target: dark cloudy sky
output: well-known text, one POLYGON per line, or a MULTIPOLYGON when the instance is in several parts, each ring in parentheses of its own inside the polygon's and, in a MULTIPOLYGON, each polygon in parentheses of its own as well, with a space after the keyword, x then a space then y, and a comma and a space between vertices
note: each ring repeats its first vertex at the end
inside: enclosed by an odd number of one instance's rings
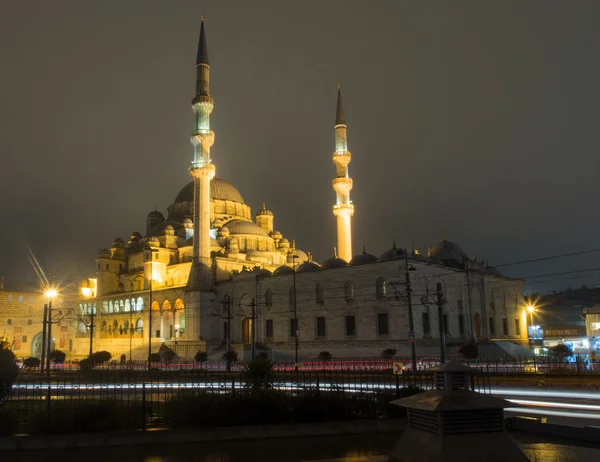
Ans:
MULTIPOLYGON (((234 184, 255 211, 264 199, 275 214, 275 227, 321 261, 331 255, 335 240, 331 161, 337 80, 342 82, 352 162, 349 170, 354 182, 354 247, 379 254, 391 246, 393 234, 400 246, 416 246, 423 254, 446 234, 471 254, 496 264, 600 247, 598 201, 600 66, 598 58, 600 4, 596 1, 406 1, 282 1, 42 0, 3 2, 0 17, 0 151, 1 273, 14 282, 33 276, 21 246, 27 241, 46 267, 60 278, 93 275, 96 252, 117 238, 145 229, 145 215, 157 205, 163 213, 189 179, 187 169, 193 153, 188 137, 194 123, 190 103, 195 87, 194 63, 201 13, 205 13, 215 107, 211 122, 217 138, 212 152, 218 175, 234 184)), ((600 253, 581 257, 506 268, 508 275, 523 276, 600 267, 600 253)), ((598 284, 600 271, 585 277, 564 275, 532 289, 598 284)))

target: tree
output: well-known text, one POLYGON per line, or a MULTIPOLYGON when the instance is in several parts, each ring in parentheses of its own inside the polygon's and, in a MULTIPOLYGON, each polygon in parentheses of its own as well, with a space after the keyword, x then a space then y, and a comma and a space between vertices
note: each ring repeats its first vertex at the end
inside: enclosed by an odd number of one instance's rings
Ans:
POLYGON ((328 351, 323 351, 319 353, 318 357, 321 362, 327 362, 331 360, 332 356, 328 351))
POLYGON ((464 359, 468 360, 477 359, 479 355, 479 352, 478 347, 474 341, 470 342, 462 345, 460 349, 459 348, 459 353, 464 359))
POLYGON ((12 385, 16 379, 18 372, 18 367, 15 362, 16 358, 13 352, 10 350, 8 342, 6 340, 0 339, 0 400, 2 400, 5 396, 9 394, 12 389, 12 385))
POLYGON ((238 360, 238 355, 236 351, 232 350, 225 352, 222 357, 223 360, 229 363, 232 362, 237 362, 238 360))
POLYGON ((268 358, 256 357, 246 364, 243 372, 243 376, 246 380, 246 387, 250 388, 253 392, 265 392, 271 388, 272 388, 273 376, 273 363, 268 358))
POLYGON ((23 362, 23 366, 28 369, 37 368, 40 366, 40 359, 39 359, 35 357, 27 357, 23 362))
POLYGON ((66 358, 66 353, 60 350, 54 350, 49 353, 49 358, 52 363, 57 364, 63 364, 66 358))
POLYGON ((203 363, 207 361, 208 361, 208 356, 207 352, 199 350, 196 354, 194 358, 197 363, 203 363))
POLYGON ((396 350, 395 348, 386 348, 388 349, 384 349, 381 354, 381 357, 386 360, 391 360, 395 356, 397 351, 396 350))
POLYGON ((551 356, 557 360, 561 361, 565 361, 569 357, 573 355, 572 349, 568 346, 564 344, 557 344, 557 345, 549 349, 551 356))
POLYGON ((160 363, 161 360, 160 355, 159 353, 152 353, 149 355, 149 359, 150 363, 160 363))
POLYGON ((109 361, 113 358, 110 352, 103 350, 101 351, 95 352, 88 358, 96 365, 98 365, 109 361))

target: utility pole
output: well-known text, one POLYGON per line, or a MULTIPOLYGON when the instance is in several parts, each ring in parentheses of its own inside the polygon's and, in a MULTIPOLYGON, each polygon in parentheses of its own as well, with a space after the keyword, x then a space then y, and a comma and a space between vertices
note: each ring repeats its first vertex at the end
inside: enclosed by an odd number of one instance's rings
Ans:
POLYGON ((47 321, 47 344, 46 367, 46 374, 48 378, 50 375, 50 356, 52 345, 52 297, 50 297, 48 302, 47 321))
POLYGON ((231 306, 232 302, 231 298, 227 295, 225 299, 225 302, 227 306, 227 372, 231 372, 231 321, 232 317, 231 312, 231 306))
POLYGON ((409 340, 411 344, 411 352, 413 373, 416 377, 417 371, 417 364, 415 331, 413 310, 412 301, 412 294, 409 267, 406 249, 404 249, 405 271, 406 286, 407 298, 409 321, 409 340))
POLYGON ((251 358, 254 359, 255 357, 255 345, 256 343, 255 339, 256 331, 255 325, 256 313, 256 305, 254 297, 251 302, 251 358))
POLYGON ((91 309, 90 333, 89 356, 91 357, 93 352, 93 340, 94 326, 95 328, 94 322, 94 318, 95 312, 94 314, 95 308, 95 303, 93 303, 91 309))
POLYGON ((48 306, 47 304, 44 304, 43 319, 42 345, 41 346, 41 356, 40 371, 43 375, 45 365, 46 349, 47 324, 48 306))
POLYGON ((440 361, 442 364, 446 362, 446 357, 445 334, 444 315, 443 311, 444 299, 442 291, 442 284, 438 282, 437 285, 437 297, 438 317, 438 321, 440 341, 440 361))
POLYGON ((294 247, 294 254, 292 255, 293 263, 293 301, 295 332, 295 371, 298 371, 298 366, 299 342, 299 329, 297 311, 297 304, 296 281, 296 266, 295 264, 297 256, 295 252, 295 244, 294 247))

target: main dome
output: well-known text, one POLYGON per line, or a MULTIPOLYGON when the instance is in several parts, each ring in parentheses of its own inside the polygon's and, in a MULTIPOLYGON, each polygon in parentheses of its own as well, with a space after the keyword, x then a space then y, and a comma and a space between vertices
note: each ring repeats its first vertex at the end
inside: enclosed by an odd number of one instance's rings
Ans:
MULTIPOLYGON (((211 200, 220 200, 236 202, 245 204, 244 200, 239 191, 230 183, 220 178, 214 177, 210 183, 211 187, 211 200)), ((185 202, 193 202, 194 182, 192 180, 177 194, 174 204, 185 202)))

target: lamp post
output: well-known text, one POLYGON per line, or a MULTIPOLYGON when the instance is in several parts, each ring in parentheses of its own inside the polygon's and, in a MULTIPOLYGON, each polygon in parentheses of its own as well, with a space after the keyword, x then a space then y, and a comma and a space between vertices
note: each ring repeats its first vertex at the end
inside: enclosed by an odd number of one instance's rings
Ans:
MULTIPOLYGON (((91 358, 93 351, 93 337, 95 325, 94 323, 95 309, 95 302, 91 307, 90 320, 90 324, 89 329, 90 327, 89 351, 89 355, 91 358)), ((95 298, 96 294, 94 289, 89 286, 89 280, 88 283, 88 287, 81 287, 81 292, 84 298, 88 299, 95 298)))
POLYGON ((148 372, 151 368, 152 340, 152 314, 153 292, 153 257, 154 253, 158 253, 158 249, 149 248, 150 252, 150 264, 149 297, 149 330, 148 353, 148 372))
POLYGON ((296 282, 296 261, 297 255, 294 250, 292 257, 293 263, 293 302, 294 316, 295 338, 295 371, 298 371, 298 362, 299 344, 299 340, 298 336, 299 330, 297 312, 297 305, 296 282))
POLYGON ((534 326, 533 321, 533 314, 535 310, 535 307, 531 304, 530 304, 526 307, 526 311, 530 314, 531 328, 531 336, 529 336, 529 341, 533 354, 534 369, 534 373, 537 374, 537 369, 535 349, 534 329, 533 326, 534 326))
POLYGON ((50 375, 50 354, 52 350, 52 306, 53 298, 57 296, 57 291, 53 288, 51 288, 46 291, 45 295, 49 298, 48 304, 47 319, 47 343, 46 366, 46 374, 48 378, 50 375))
MULTIPOLYGON (((133 310, 135 305, 130 303, 130 307, 129 311, 130 315, 129 326, 129 361, 131 367, 132 359, 132 336, 134 328, 132 322, 133 322, 132 317, 133 310)), ((129 281, 130 285, 129 284, 130 295, 132 295, 134 290, 134 281, 138 278, 144 279, 140 275, 136 275, 133 279, 126 279, 129 281)), ((132 298, 133 300, 133 295, 132 298)))
POLYGON ((409 321, 409 340, 411 344, 411 353, 413 374, 416 378, 417 369, 416 342, 415 333, 414 318, 412 302, 412 295, 410 275, 410 271, 415 271, 415 267, 409 266, 406 249, 404 249, 405 271, 405 277, 407 298, 409 321))

